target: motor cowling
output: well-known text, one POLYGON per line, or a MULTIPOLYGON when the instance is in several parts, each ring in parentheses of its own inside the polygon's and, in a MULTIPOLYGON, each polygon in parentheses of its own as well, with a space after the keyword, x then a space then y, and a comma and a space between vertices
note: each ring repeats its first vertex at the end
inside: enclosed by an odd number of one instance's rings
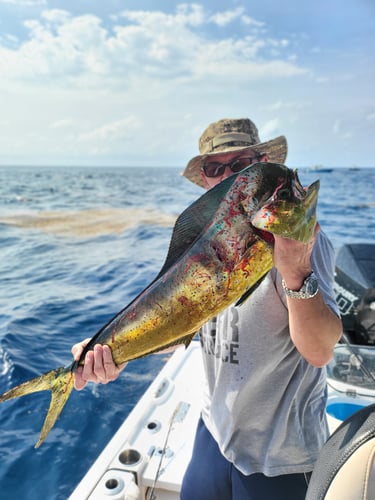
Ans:
POLYGON ((340 311, 344 330, 353 344, 368 345, 375 345, 375 244, 348 244, 341 247, 337 255, 336 262, 334 287, 336 298, 340 311))

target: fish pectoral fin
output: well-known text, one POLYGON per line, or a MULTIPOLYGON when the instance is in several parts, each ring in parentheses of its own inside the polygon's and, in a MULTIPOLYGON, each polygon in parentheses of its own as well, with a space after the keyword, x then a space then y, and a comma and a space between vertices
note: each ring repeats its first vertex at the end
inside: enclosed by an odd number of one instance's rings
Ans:
POLYGON ((181 339, 180 339, 179 343, 184 344, 186 349, 187 349, 194 337, 196 336, 197 332, 192 333, 194 334, 190 334, 186 336, 181 339))
POLYGON ((189 334, 180 338, 179 338, 171 343, 167 346, 165 346, 165 348, 169 348, 175 346, 185 345, 186 350, 195 336, 196 336, 197 332, 193 332, 192 334, 189 334))
POLYGON ((150 354, 158 352, 169 349, 170 348, 182 345, 185 345, 186 350, 187 349, 193 339, 197 333, 198 332, 193 332, 193 333, 179 338, 169 343, 162 346, 156 350, 147 354, 150 354))
POLYGON ((0 396, 0 403, 12 399, 33 393, 48 390, 52 392, 51 402, 37 443, 35 446, 36 448, 40 446, 52 428, 60 414, 74 386, 74 375, 70 368, 59 368, 46 373, 45 374, 19 385, 8 391, 0 396))
POLYGON ((235 306, 239 306, 243 304, 252 294, 259 286, 262 282, 267 274, 268 273, 266 273, 251 287, 241 296, 235 304, 235 306))

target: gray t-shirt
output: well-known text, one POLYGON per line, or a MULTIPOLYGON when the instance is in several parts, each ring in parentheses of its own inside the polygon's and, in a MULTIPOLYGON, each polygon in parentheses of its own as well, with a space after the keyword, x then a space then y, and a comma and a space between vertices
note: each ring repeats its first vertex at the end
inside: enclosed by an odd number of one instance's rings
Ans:
MULTIPOLYGON (((325 415, 326 393, 325 369, 315 368, 300 355, 292 341, 289 333, 287 304, 279 273, 273 268, 247 301, 238 307, 232 306, 202 328, 201 340, 206 376, 202 414, 206 426, 217 442, 224 456, 246 475, 258 472, 271 476, 311 471, 321 448, 328 436, 328 428, 325 415)), ((318 278, 320 290, 327 305, 339 316, 332 286, 334 267, 334 251, 329 239, 320 231, 312 255, 312 267, 318 278)))

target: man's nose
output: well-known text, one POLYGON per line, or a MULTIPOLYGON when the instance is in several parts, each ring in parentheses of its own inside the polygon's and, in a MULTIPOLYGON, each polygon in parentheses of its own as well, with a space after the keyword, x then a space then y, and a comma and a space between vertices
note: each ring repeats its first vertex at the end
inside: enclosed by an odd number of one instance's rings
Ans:
POLYGON ((233 172, 229 166, 226 166, 224 172, 222 176, 222 180, 223 179, 230 177, 232 174, 233 176, 233 172))

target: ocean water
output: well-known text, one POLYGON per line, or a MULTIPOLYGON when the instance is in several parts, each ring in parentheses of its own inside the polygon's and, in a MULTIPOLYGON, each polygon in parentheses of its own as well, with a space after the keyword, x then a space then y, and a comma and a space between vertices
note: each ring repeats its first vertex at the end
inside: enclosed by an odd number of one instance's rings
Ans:
MULTIPOLYGON (((202 190, 180 177, 178 168, 74 168, 0 167, 0 394, 24 381, 57 367, 71 363, 71 345, 94 334, 98 329, 137 295, 157 274, 165 258, 174 221, 177 215, 201 194, 202 190)), ((101 386, 89 385, 83 392, 74 391, 54 428, 39 449, 34 449, 49 403, 49 393, 41 393, 2 403, 0 409, 0 498, 36 500, 66 499, 163 365, 168 356, 154 355, 130 363, 116 382, 101 386)), ((375 241, 375 169, 336 169, 329 171, 299 169, 301 180, 305 185, 320 177, 321 184, 318 211, 321 226, 330 237, 336 249, 346 243, 375 241)))

